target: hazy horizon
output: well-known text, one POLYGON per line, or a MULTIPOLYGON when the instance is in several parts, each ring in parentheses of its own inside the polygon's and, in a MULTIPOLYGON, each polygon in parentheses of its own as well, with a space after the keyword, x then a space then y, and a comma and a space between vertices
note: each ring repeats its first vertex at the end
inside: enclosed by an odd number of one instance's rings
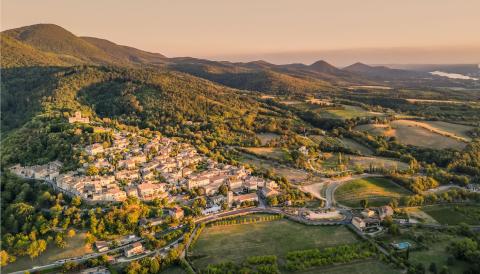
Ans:
POLYGON ((357 62, 372 64, 441 64, 480 63, 480 38, 478 34, 480 1, 461 1, 445 0, 440 2, 434 0, 390 2, 379 0, 356 1, 352 0, 328 1, 306 1, 300 2, 267 0, 258 2, 209 0, 205 1, 141 1, 122 3, 113 0, 76 2, 53 0, 40 1, 26 0, 3 0, 1 30, 41 23, 51 23, 63 27, 76 35, 103 38, 122 45, 126 45, 172 57, 193 57, 238 62, 262 60, 278 64, 293 63, 311 63, 318 60, 323 60, 341 67, 357 62))

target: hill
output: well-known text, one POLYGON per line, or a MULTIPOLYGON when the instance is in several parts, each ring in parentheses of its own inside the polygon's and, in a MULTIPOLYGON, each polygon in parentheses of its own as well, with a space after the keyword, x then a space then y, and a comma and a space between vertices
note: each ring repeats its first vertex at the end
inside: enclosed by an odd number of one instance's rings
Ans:
MULTIPOLYGON (((19 48, 21 52, 27 52, 26 48, 36 51, 30 56, 43 56, 47 55, 51 58, 40 63, 44 64, 55 65, 59 64, 66 65, 91 64, 104 65, 111 65, 130 66, 142 64, 160 64, 164 63, 165 56, 157 53, 152 53, 125 46, 118 45, 108 40, 90 37, 79 37, 57 25, 51 24, 38 24, 36 25, 28 26, 9 30, 2 32, 2 40, 6 40, 10 48, 14 51, 19 48)), ((38 63, 33 60, 30 62, 24 61, 21 65, 26 66, 38 63)), ((6 56, 12 56, 7 51, 6 56)), ((12 62, 8 61, 12 65, 16 65, 12 62)))
POLYGON ((338 91, 345 87, 360 85, 378 85, 387 84, 394 87, 437 86, 447 87, 452 86, 467 87, 473 83, 434 76, 427 73, 379 67, 373 67, 358 63, 343 69, 337 68, 322 60, 315 62, 311 65, 297 64, 276 65, 263 61, 257 61, 244 63, 220 62, 187 57, 179 58, 168 58, 161 54, 148 52, 126 46, 118 45, 108 40, 91 37, 79 37, 57 25, 49 24, 38 24, 5 31, 1 33, 2 39, 3 54, 2 67, 55 66, 94 65, 111 65, 125 67, 147 67, 165 70, 173 70, 183 72, 234 88, 252 90, 278 94, 307 93, 338 91))
POLYGON ((393 69, 383 66, 371 66, 361 63, 356 63, 342 69, 345 71, 358 74, 367 77, 371 78, 384 79, 388 78, 389 79, 397 79, 414 78, 425 77, 429 77, 431 76, 425 73, 404 70, 398 69, 393 69))

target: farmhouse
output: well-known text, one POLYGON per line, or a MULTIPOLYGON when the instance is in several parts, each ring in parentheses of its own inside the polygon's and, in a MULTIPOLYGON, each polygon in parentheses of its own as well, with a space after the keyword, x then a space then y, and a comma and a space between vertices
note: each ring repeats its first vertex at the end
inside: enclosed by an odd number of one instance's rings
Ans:
POLYGON ((141 254, 144 252, 144 249, 141 243, 140 242, 136 242, 131 245, 131 247, 125 249, 124 254, 126 257, 130 257, 141 254))
POLYGON ((69 123, 77 123, 75 122, 82 123, 89 123, 89 118, 87 117, 82 117, 82 115, 80 111, 76 111, 74 116, 68 118, 69 123))
POLYGON ((364 221, 362 221, 364 220, 358 217, 354 217, 352 220, 352 225, 354 225, 358 230, 363 231, 365 229, 366 225, 364 221))

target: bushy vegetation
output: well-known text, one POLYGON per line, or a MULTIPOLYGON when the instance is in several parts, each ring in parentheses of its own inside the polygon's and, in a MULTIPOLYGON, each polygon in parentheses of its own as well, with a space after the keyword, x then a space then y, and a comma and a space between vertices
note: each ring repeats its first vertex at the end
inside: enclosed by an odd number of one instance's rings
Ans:
POLYGON ((324 266, 339 263, 347 263, 356 260, 365 259, 376 255, 375 247, 369 243, 355 243, 357 244, 345 245, 334 247, 326 248, 322 250, 317 249, 289 252, 286 257, 287 261, 286 266, 287 270, 295 271, 308 269, 317 266, 324 266))

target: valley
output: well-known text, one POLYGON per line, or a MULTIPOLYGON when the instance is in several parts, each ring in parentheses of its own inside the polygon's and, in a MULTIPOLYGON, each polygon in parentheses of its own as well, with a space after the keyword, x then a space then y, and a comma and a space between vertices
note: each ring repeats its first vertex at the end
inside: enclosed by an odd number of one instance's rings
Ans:
POLYGON ((422 71, 356 63, 341 69, 321 60, 308 64, 275 64, 264 61, 240 62, 216 61, 186 57, 171 57, 116 44, 100 38, 78 36, 57 25, 40 24, 2 31, 1 90, 1 144, 2 236, 1 247, 2 271, 9 273, 77 272, 98 268, 113 273, 422 273, 433 264, 439 273, 477 273, 480 188, 480 87, 477 80, 441 77, 422 71))

